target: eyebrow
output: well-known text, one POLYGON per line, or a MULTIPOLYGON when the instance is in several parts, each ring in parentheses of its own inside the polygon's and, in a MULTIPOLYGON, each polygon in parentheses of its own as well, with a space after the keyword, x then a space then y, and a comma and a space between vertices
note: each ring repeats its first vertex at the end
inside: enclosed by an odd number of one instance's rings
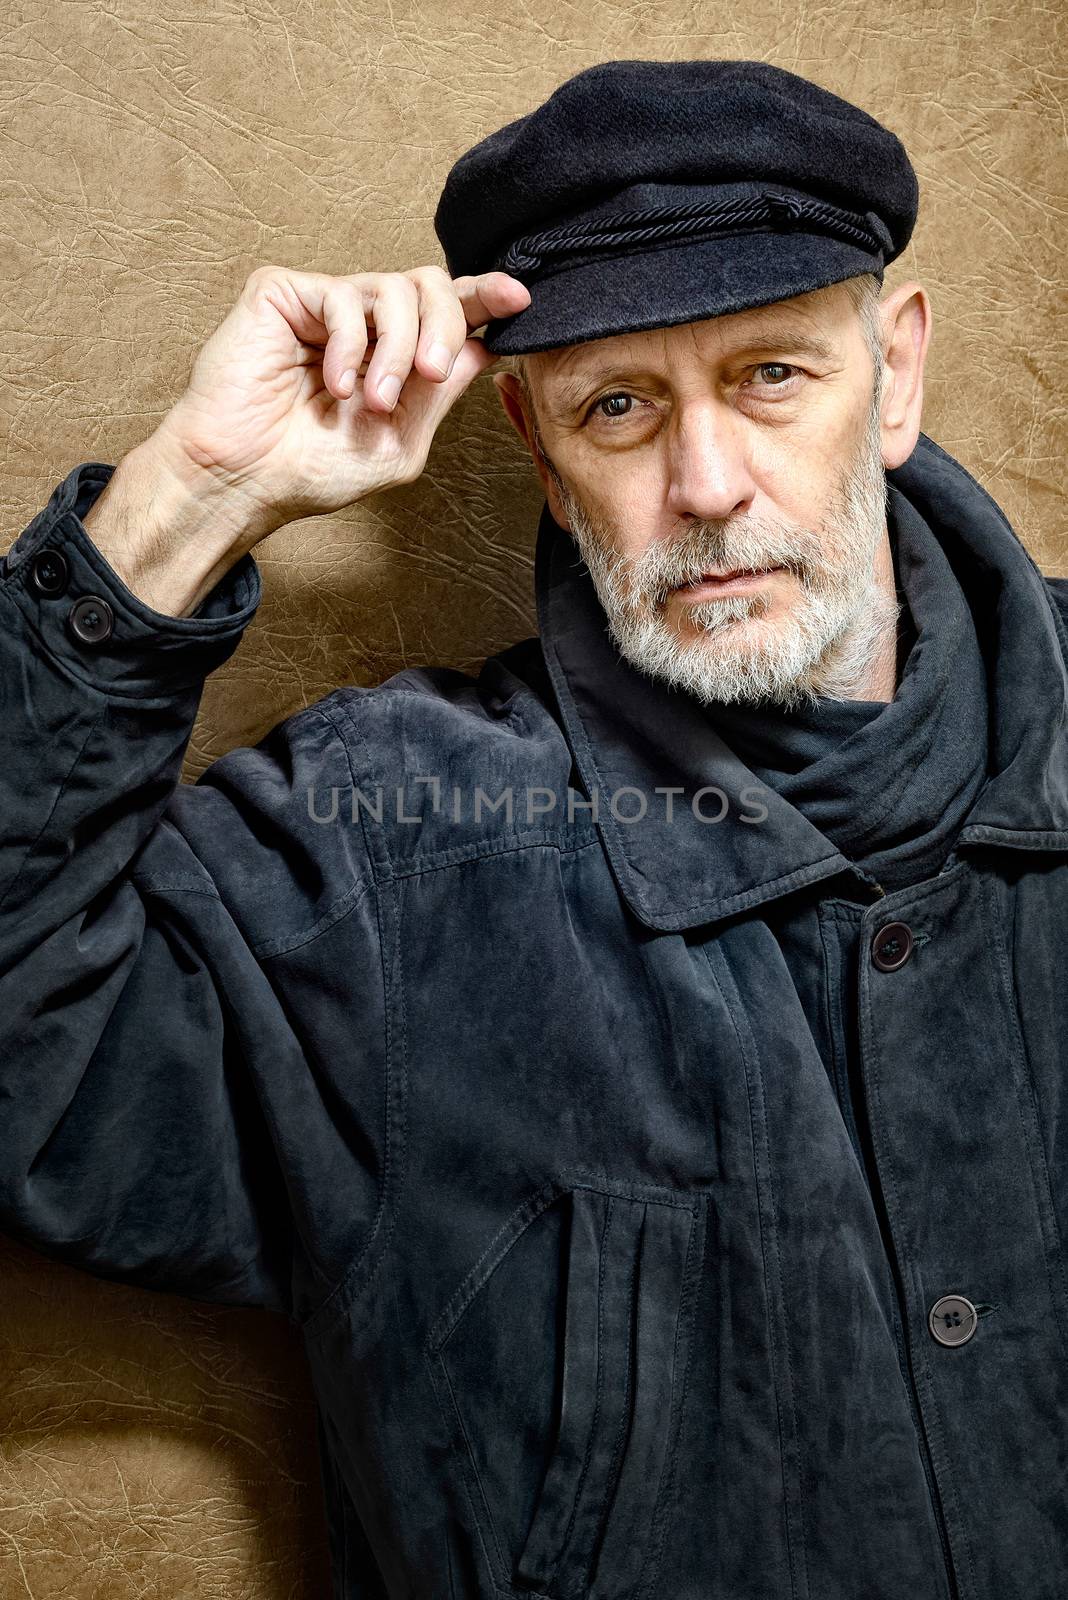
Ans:
MULTIPOLYGON (((773 349, 796 354, 807 354, 821 361, 831 361, 840 354, 834 342, 818 332, 783 323, 764 325, 739 339, 725 354, 733 358, 763 350, 773 349)), ((560 415, 569 414, 579 407, 587 395, 606 381, 632 381, 648 371, 634 362, 619 361, 596 366, 551 384, 546 398, 550 410, 560 415)))

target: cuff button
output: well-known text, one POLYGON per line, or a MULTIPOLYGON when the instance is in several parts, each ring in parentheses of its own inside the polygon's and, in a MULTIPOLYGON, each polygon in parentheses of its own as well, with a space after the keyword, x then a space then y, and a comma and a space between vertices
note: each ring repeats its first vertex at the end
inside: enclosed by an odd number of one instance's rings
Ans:
POLYGON ((48 596, 56 596, 65 592, 68 583, 69 569, 67 559, 60 551, 45 547, 37 553, 31 564, 30 575, 33 586, 39 593, 48 596))
POLYGON ((114 621, 112 608, 106 600, 98 596, 89 594, 80 598, 71 609, 68 618, 69 627, 76 638, 83 643, 93 645, 105 642, 112 634, 114 621))

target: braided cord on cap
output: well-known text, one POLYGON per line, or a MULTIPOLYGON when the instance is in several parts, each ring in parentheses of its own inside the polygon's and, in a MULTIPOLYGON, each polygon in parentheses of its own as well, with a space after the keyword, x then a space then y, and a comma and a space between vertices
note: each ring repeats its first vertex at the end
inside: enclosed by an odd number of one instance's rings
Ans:
POLYGON ((618 214, 597 222, 581 221, 527 235, 512 241, 493 269, 535 278, 558 262, 564 266, 568 256, 685 237, 710 237, 768 227, 780 232, 802 226, 805 231, 823 232, 855 244, 881 259, 885 250, 891 246, 889 235, 872 213, 862 216, 811 197, 767 193, 753 198, 676 206, 657 206, 618 214))

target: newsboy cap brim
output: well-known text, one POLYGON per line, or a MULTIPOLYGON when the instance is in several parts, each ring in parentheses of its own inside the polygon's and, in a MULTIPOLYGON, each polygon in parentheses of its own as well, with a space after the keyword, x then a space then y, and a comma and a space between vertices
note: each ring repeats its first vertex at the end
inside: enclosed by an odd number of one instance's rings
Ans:
POLYGON ((530 284, 531 305, 511 317, 491 320, 484 329, 483 342, 492 353, 506 355, 541 351, 628 333, 704 320, 792 298, 868 272, 882 276, 882 266, 867 252, 846 242, 811 235, 764 233, 737 236, 729 240, 679 241, 667 247, 572 267, 530 284))

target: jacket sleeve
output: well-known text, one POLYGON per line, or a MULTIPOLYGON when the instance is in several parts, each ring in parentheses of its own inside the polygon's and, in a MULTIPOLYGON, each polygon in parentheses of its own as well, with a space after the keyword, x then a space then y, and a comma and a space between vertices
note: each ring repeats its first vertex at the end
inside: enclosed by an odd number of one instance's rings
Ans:
POLYGON ((314 795, 353 781, 336 695, 290 717, 256 746, 223 755, 192 785, 180 783, 181 766, 207 674, 233 654, 260 601, 260 573, 249 555, 230 570, 190 618, 157 614, 129 591, 92 543, 80 519, 115 469, 91 461, 61 482, 0 565, 0 1228, 33 1247, 100 1276, 211 1301, 263 1306, 301 1322, 325 1300, 366 1242, 375 1216, 380 1174, 384 990, 374 888, 361 829, 312 819, 314 795))

